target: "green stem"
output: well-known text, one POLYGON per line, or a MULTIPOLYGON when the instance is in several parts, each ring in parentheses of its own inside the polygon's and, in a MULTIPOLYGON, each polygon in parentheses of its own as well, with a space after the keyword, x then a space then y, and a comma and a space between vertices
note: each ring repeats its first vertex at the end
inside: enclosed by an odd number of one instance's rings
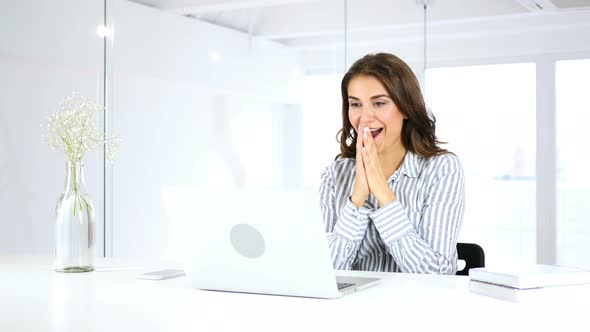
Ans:
POLYGON ((73 210, 73 215, 75 218, 77 209, 79 206, 81 212, 83 211, 82 200, 83 199, 80 194, 79 191, 77 172, 77 167, 78 163, 76 162, 72 162, 70 159, 70 171, 72 176, 71 181, 73 185, 74 195, 75 198, 73 210))
POLYGON ((76 193, 74 196, 75 198, 73 210, 73 215, 75 218, 76 214, 76 211, 78 196, 76 193))
POLYGON ((84 202, 88 210, 92 210, 92 208, 89 203, 84 197, 83 195, 80 195, 80 197, 84 202))
POLYGON ((77 196, 78 194, 78 186, 77 169, 77 163, 72 163, 71 166, 72 170, 73 178, 74 191, 77 196))
POLYGON ((76 211, 79 207, 80 213, 82 213, 84 208, 83 203, 89 211, 93 210, 90 204, 83 194, 79 192, 79 181, 82 180, 78 178, 77 169, 78 162, 73 162, 70 160, 71 165, 70 168, 71 176, 74 177, 70 179, 72 183, 74 194, 74 201, 73 216, 76 216, 76 211))

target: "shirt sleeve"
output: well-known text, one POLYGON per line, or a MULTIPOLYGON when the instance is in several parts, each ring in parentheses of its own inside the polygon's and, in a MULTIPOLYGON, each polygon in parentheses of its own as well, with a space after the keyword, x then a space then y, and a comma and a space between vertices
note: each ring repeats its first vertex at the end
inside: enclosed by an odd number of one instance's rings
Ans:
POLYGON ((357 208, 352 202, 349 195, 340 198, 346 200, 340 212, 337 211, 339 205, 335 186, 333 173, 330 166, 322 173, 320 189, 320 204, 332 260, 335 269, 344 270, 350 270, 355 259, 361 242, 365 235, 369 222, 369 214, 371 210, 366 207, 357 208))
POLYGON ((400 267, 402 272, 419 273, 454 274, 457 269, 457 261, 456 246, 458 234, 462 224, 464 209, 464 178, 463 169, 458 158, 450 154, 444 156, 434 172, 433 180, 428 187, 422 211, 414 213, 413 220, 409 220, 407 212, 397 199, 369 214, 389 252, 400 267))

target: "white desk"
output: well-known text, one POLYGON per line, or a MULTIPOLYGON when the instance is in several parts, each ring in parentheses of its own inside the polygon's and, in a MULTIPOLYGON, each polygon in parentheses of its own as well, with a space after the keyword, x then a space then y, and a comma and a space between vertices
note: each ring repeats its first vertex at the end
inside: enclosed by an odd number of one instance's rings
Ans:
POLYGON ((77 274, 65 274, 52 272, 51 257, 0 256, 0 332, 23 331, 228 331, 413 331, 417 330, 446 331, 493 331, 552 329, 590 330, 587 313, 590 306, 590 286, 574 286, 576 291, 554 292, 531 303, 514 303, 476 294, 470 291, 468 277, 356 272, 341 272, 346 275, 380 276, 385 278, 379 285, 337 300, 329 300, 192 290, 186 277, 157 281, 139 280, 134 277, 140 273, 170 266, 147 265, 139 266, 124 265, 116 260, 98 260, 96 272, 77 274))

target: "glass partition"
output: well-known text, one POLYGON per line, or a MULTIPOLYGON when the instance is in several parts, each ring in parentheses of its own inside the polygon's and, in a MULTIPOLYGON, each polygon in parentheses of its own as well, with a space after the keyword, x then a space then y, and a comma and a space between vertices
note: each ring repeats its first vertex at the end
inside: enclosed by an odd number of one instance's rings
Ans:
MULTIPOLYGON (((318 149, 306 145, 308 137, 320 145, 325 144, 316 124, 330 110, 319 106, 322 102, 310 101, 309 73, 335 73, 334 59, 343 59, 344 50, 341 45, 320 49, 306 42, 324 33, 340 41, 343 34, 342 3, 338 1, 316 2, 295 2, 291 4, 258 8, 230 8, 225 11, 212 13, 197 7, 186 9, 184 16, 126 1, 110 1, 109 19, 114 29, 113 44, 109 50, 110 76, 110 100, 112 129, 126 137, 112 173, 112 246, 109 250, 113 256, 175 257, 175 228, 163 204, 162 193, 166 188, 183 187, 204 188, 210 186, 255 186, 318 187, 320 170, 314 168, 311 172, 304 165, 315 157, 318 149), (315 14, 317 6, 333 15, 328 22, 315 14), (305 15, 308 24, 304 25, 296 18, 305 15)), ((322 85, 323 91, 339 92, 338 85, 322 85)))

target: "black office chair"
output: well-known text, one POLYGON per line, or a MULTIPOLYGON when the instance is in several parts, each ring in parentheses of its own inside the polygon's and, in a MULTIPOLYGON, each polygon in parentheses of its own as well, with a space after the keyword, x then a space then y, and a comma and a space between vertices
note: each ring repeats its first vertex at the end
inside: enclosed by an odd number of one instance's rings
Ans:
POLYGON ((481 267, 485 267, 485 256, 484 251, 479 245, 472 243, 457 243, 457 247, 458 259, 467 262, 464 268, 456 273, 456 275, 468 275, 469 269, 474 268, 481 267))

